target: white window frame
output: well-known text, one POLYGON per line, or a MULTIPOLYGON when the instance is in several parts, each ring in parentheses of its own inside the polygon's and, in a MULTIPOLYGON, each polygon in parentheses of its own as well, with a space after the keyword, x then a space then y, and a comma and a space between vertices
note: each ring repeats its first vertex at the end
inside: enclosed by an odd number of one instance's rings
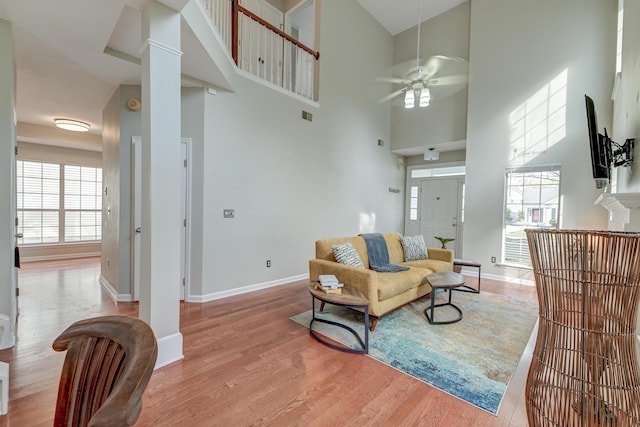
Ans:
MULTIPOLYGON (((18 185, 23 182, 23 177, 18 175, 22 170, 19 165, 26 163, 36 163, 42 165, 54 165, 58 167, 59 178, 57 181, 59 189, 56 195, 58 199, 57 209, 46 208, 48 209, 23 208, 24 203, 20 204, 17 208, 19 218, 24 218, 24 212, 57 212, 57 240, 54 241, 50 239, 44 241, 41 236, 38 242, 24 243, 25 237, 18 239, 18 245, 27 247, 36 246, 57 245, 96 243, 101 241, 102 223, 101 225, 102 205, 101 191, 102 185, 102 168, 96 166, 68 164, 26 159, 16 159, 17 165, 16 172, 18 185), (65 209, 65 167, 75 167, 95 169, 99 179, 92 182, 95 189, 92 194, 96 201, 89 209, 81 204, 79 208, 69 209, 65 209), (66 222, 67 212, 80 212, 80 216, 89 213, 100 220, 95 220, 92 226, 94 230, 88 234, 92 237, 88 239, 82 239, 82 230, 78 239, 70 240, 66 238, 65 220, 66 222)), ((24 221, 19 221, 17 231, 28 237, 28 233, 24 232, 24 221)), ((24 189, 18 188, 18 198, 20 199, 24 189)), ((43 231, 39 234, 42 236, 43 231)))
MULTIPOLYGON (((501 264, 511 266, 531 269, 528 245, 524 230, 528 228, 559 228, 561 217, 561 164, 550 164, 548 165, 537 165, 514 167, 507 167, 505 173, 505 187, 504 192, 503 215, 502 257, 501 264), (538 187, 538 202, 527 202, 524 198, 524 190, 525 186, 523 181, 521 200, 518 202, 511 198, 510 174, 544 173, 543 172, 557 173, 557 190, 556 203, 549 204, 542 200, 542 181, 538 187), (534 211, 542 212, 542 222, 533 220, 534 211), (517 218, 513 219, 514 211, 510 208, 519 205, 520 208, 517 212, 517 218), (513 256, 514 250, 511 246, 515 246, 517 253, 517 257, 513 256), (547 220, 548 214, 552 217, 547 220), (509 237, 513 242, 508 241, 509 237)), ((517 187, 513 186, 514 191, 517 195, 517 187)), ((529 185, 529 189, 536 185, 529 185)))

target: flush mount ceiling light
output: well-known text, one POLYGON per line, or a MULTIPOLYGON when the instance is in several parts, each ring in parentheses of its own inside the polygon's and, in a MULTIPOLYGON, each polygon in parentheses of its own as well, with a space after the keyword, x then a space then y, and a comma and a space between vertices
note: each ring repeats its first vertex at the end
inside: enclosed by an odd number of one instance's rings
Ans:
POLYGON ((429 148, 424 154, 424 160, 431 160, 429 161, 438 160, 439 158, 439 152, 437 151, 433 148, 429 148))
POLYGON ((86 132, 90 129, 90 125, 87 123, 75 120, 68 119, 56 118, 54 120, 56 127, 67 130, 79 132, 86 132))

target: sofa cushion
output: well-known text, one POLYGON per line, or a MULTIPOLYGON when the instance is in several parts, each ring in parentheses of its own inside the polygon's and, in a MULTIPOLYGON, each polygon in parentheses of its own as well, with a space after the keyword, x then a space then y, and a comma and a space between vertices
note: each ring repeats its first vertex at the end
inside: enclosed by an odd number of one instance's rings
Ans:
POLYGON ((332 245, 332 249, 337 262, 342 264, 349 265, 361 268, 365 268, 362 260, 351 242, 344 242, 336 245, 332 245))
POLYGON ((426 245, 424 239, 422 235, 418 235, 414 236, 402 236, 400 237, 404 252, 404 262, 410 261, 427 259, 428 257, 426 245))
POLYGON ((431 273, 431 271, 423 268, 410 267, 410 269, 404 271, 389 273, 377 273, 378 295, 378 300, 382 301, 400 294, 412 288, 416 288, 426 281, 426 275, 431 273))
POLYGON ((452 263, 447 262, 433 259, 427 259, 425 260, 417 260, 405 262, 401 263, 400 265, 420 268, 424 269, 429 270, 427 274, 444 272, 448 272, 452 271, 452 263))
POLYGON ((404 262, 404 254, 402 246, 400 239, 401 233, 393 232, 391 233, 384 233, 383 235, 387 244, 389 256, 389 261, 393 264, 399 264, 404 262))

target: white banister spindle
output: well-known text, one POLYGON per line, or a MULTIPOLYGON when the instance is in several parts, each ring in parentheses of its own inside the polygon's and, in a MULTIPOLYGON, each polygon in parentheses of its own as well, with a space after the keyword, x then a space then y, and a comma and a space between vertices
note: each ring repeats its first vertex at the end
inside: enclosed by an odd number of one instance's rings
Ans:
MULTIPOLYGON (((238 20, 238 67, 243 70, 308 99, 314 100, 314 65, 316 60, 313 55, 262 24, 250 18, 243 13, 239 13, 238 20)), ((232 37, 232 6, 230 0, 201 0, 210 19, 227 48, 231 51, 232 37)))

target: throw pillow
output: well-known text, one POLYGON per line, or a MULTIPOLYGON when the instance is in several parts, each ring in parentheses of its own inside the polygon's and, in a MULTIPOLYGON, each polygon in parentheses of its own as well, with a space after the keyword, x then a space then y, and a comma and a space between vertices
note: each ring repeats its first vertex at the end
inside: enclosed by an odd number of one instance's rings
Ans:
POLYGON ((356 266, 354 267, 364 268, 364 265, 359 255, 351 242, 347 242, 331 246, 335 257, 338 262, 347 265, 356 266))
POLYGON ((428 259, 428 255, 426 245, 424 239, 422 235, 418 235, 416 236, 401 236, 401 242, 403 247, 404 255, 404 261, 410 261, 417 260, 428 259))

